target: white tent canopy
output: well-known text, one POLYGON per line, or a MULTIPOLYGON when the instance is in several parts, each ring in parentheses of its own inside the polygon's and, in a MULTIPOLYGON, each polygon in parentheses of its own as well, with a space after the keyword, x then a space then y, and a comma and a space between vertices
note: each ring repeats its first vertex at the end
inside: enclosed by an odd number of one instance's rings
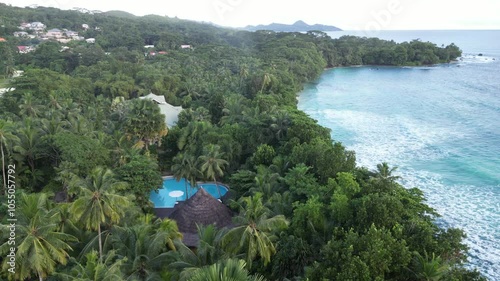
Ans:
POLYGON ((145 96, 139 98, 142 99, 148 99, 152 100, 158 104, 160 108, 161 112, 161 113, 165 115, 165 120, 168 128, 172 127, 176 124, 178 120, 178 116, 182 110, 183 110, 181 106, 174 106, 167 103, 164 96, 159 96, 152 93, 149 94, 145 96))

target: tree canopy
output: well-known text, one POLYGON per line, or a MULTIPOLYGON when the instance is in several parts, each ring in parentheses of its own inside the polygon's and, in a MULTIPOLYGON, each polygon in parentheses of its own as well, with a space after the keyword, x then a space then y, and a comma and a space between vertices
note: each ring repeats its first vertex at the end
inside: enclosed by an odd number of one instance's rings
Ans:
MULTIPOLYGON (((381 162, 376 172, 357 166, 355 153, 331 138, 330 131, 297 109, 296 95, 306 83, 315 79, 328 67, 368 64, 387 65, 419 65, 449 62, 462 54, 454 43, 444 47, 416 40, 399 44, 374 38, 344 37, 333 39, 322 33, 278 33, 270 31, 240 31, 172 18, 151 15, 140 17, 118 12, 92 14, 51 8, 17 8, 0 3, 0 36, 5 37, 9 44, 0 43, 0 74, 13 89, 0 97, 0 140, 3 186, 8 165, 15 165, 19 224, 16 258, 17 276, 12 276, 4 269, 0 275, 1 279, 79 280, 334 280, 485 280, 480 273, 465 266, 467 254, 463 230, 439 227, 436 221, 438 214, 426 204, 422 190, 400 186, 396 168, 381 162), (230 196, 223 202, 234 211, 233 228, 221 229, 214 225, 199 226, 199 242, 195 251, 184 245, 175 221, 155 217, 148 195, 162 186, 161 174, 172 174, 179 179, 184 178, 194 186, 201 180, 228 183, 230 196), (67 42, 12 36, 22 22, 42 21, 47 27, 77 31, 82 37, 95 39, 95 43, 75 40, 67 42), (183 107, 176 126, 167 129, 164 116, 154 102, 139 98, 150 93, 163 96, 169 104, 183 107), (26 53, 16 52, 15 46, 32 46, 34 51, 26 53), (11 78, 12 70, 24 70, 22 77, 11 78)), ((1 216, 0 253, 4 257, 9 250, 9 231, 7 217, 1 216)), ((8 268, 7 260, 2 258, 2 269, 8 268)), ((2 194, 0 200, 12 199, 2 194)), ((3 215, 7 206, 1 205, 3 215)))

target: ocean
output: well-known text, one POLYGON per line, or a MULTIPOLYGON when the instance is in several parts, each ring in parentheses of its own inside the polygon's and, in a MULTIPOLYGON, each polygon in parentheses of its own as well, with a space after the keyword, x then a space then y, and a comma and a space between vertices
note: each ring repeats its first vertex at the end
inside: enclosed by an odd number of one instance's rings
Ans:
MULTIPOLYGON (((422 67, 380 67, 370 66, 337 68, 325 71, 318 80, 307 85, 298 98, 299 108, 315 119, 322 125, 331 129, 333 140, 342 142, 347 148, 356 151, 358 165, 374 169, 378 163, 385 162, 398 167, 396 174, 402 177, 401 184, 408 188, 417 187, 424 191, 429 204, 442 215, 437 222, 443 227, 459 227, 467 233, 466 243, 470 248, 469 265, 478 269, 491 280, 500 280, 500 31, 380 31, 374 36, 384 39, 400 42, 418 39, 435 43, 439 46, 454 43, 463 50, 463 57, 456 63, 422 67)), ((328 33, 333 39, 344 35, 361 35, 359 32, 342 31, 328 33)))

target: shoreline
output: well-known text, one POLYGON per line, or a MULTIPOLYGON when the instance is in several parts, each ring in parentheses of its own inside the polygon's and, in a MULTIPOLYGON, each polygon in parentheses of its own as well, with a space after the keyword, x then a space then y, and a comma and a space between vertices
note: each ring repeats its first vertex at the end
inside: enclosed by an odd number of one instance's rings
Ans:
MULTIPOLYGON (((484 266, 481 266, 483 262, 495 262, 495 260, 489 259, 486 258, 485 252, 476 253, 479 243, 484 242, 484 241, 479 242, 476 240, 469 237, 463 240, 463 242, 470 246, 471 250, 467 254, 469 259, 466 263, 468 267, 475 268, 483 275, 490 278, 496 274, 495 272, 490 272, 486 271, 484 266)), ((457 227, 469 234, 476 228, 464 227, 462 225, 450 224, 454 219, 454 215, 450 215, 451 210, 456 211, 455 209, 448 209, 444 208, 443 210, 438 212, 441 216, 439 219, 446 217, 446 221, 435 222, 441 227, 457 227)), ((420 185, 418 189, 424 191, 427 204, 434 209, 438 209, 443 206, 443 201, 435 201, 438 200, 446 200, 438 197, 429 195, 434 189, 426 187, 426 185, 420 185)), ((322 82, 333 84, 333 83, 327 75, 327 78, 321 77, 314 81, 310 82, 313 90, 316 85, 318 89, 322 88, 322 82)), ((444 69, 449 68, 445 66, 451 66, 455 67, 462 62, 458 60, 454 60, 449 62, 437 64, 432 66, 443 66, 444 69)), ((299 107, 299 104, 301 100, 299 95, 306 91, 307 84, 297 97, 298 105, 298 109, 307 114, 310 118, 315 119, 315 117, 311 116, 306 112, 307 108, 299 107)), ((409 180, 406 184, 400 183, 404 188, 411 188, 413 184, 408 184, 409 180)), ((336 68, 353 67, 351 66, 345 66, 341 67, 326 68, 325 71, 336 68)), ((398 66, 387 66, 384 68, 395 68, 398 66)), ((366 75, 378 75, 376 74, 368 74, 372 72, 366 71, 366 75)), ((309 95, 316 95, 317 93, 306 93, 309 95)), ((319 119, 323 119, 320 115, 316 115, 319 119)), ((316 108, 315 110, 322 110, 321 106, 319 106, 320 109, 316 108)), ((417 69, 422 66, 415 66, 417 69)), ((357 158, 357 165, 362 166, 364 165, 359 165, 357 158)), ((413 66, 404 68, 414 68, 413 66)), ((332 93, 332 88, 328 90, 332 93)), ((328 126, 322 125, 323 128, 328 126)), ((340 141, 344 145, 343 141, 339 140, 340 141)), ((479 64, 482 62, 476 62, 479 64)), ((428 68, 430 66, 424 66, 428 68)), ((322 92, 319 89, 318 92, 322 92)), ((403 179, 407 180, 409 179, 405 178, 403 179)), ((483 221, 481 218, 479 221, 483 221)))

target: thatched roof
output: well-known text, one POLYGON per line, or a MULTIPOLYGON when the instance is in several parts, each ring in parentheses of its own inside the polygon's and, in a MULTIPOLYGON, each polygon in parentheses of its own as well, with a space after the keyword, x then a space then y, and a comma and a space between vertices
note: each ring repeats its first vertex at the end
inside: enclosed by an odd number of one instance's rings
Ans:
POLYGON ((198 240, 197 229, 197 225, 208 225, 212 224, 219 228, 227 227, 232 224, 232 211, 226 206, 201 188, 199 191, 185 202, 181 202, 175 206, 170 218, 176 221, 180 232, 183 233, 184 237, 183 242, 188 246, 196 246, 198 240))

